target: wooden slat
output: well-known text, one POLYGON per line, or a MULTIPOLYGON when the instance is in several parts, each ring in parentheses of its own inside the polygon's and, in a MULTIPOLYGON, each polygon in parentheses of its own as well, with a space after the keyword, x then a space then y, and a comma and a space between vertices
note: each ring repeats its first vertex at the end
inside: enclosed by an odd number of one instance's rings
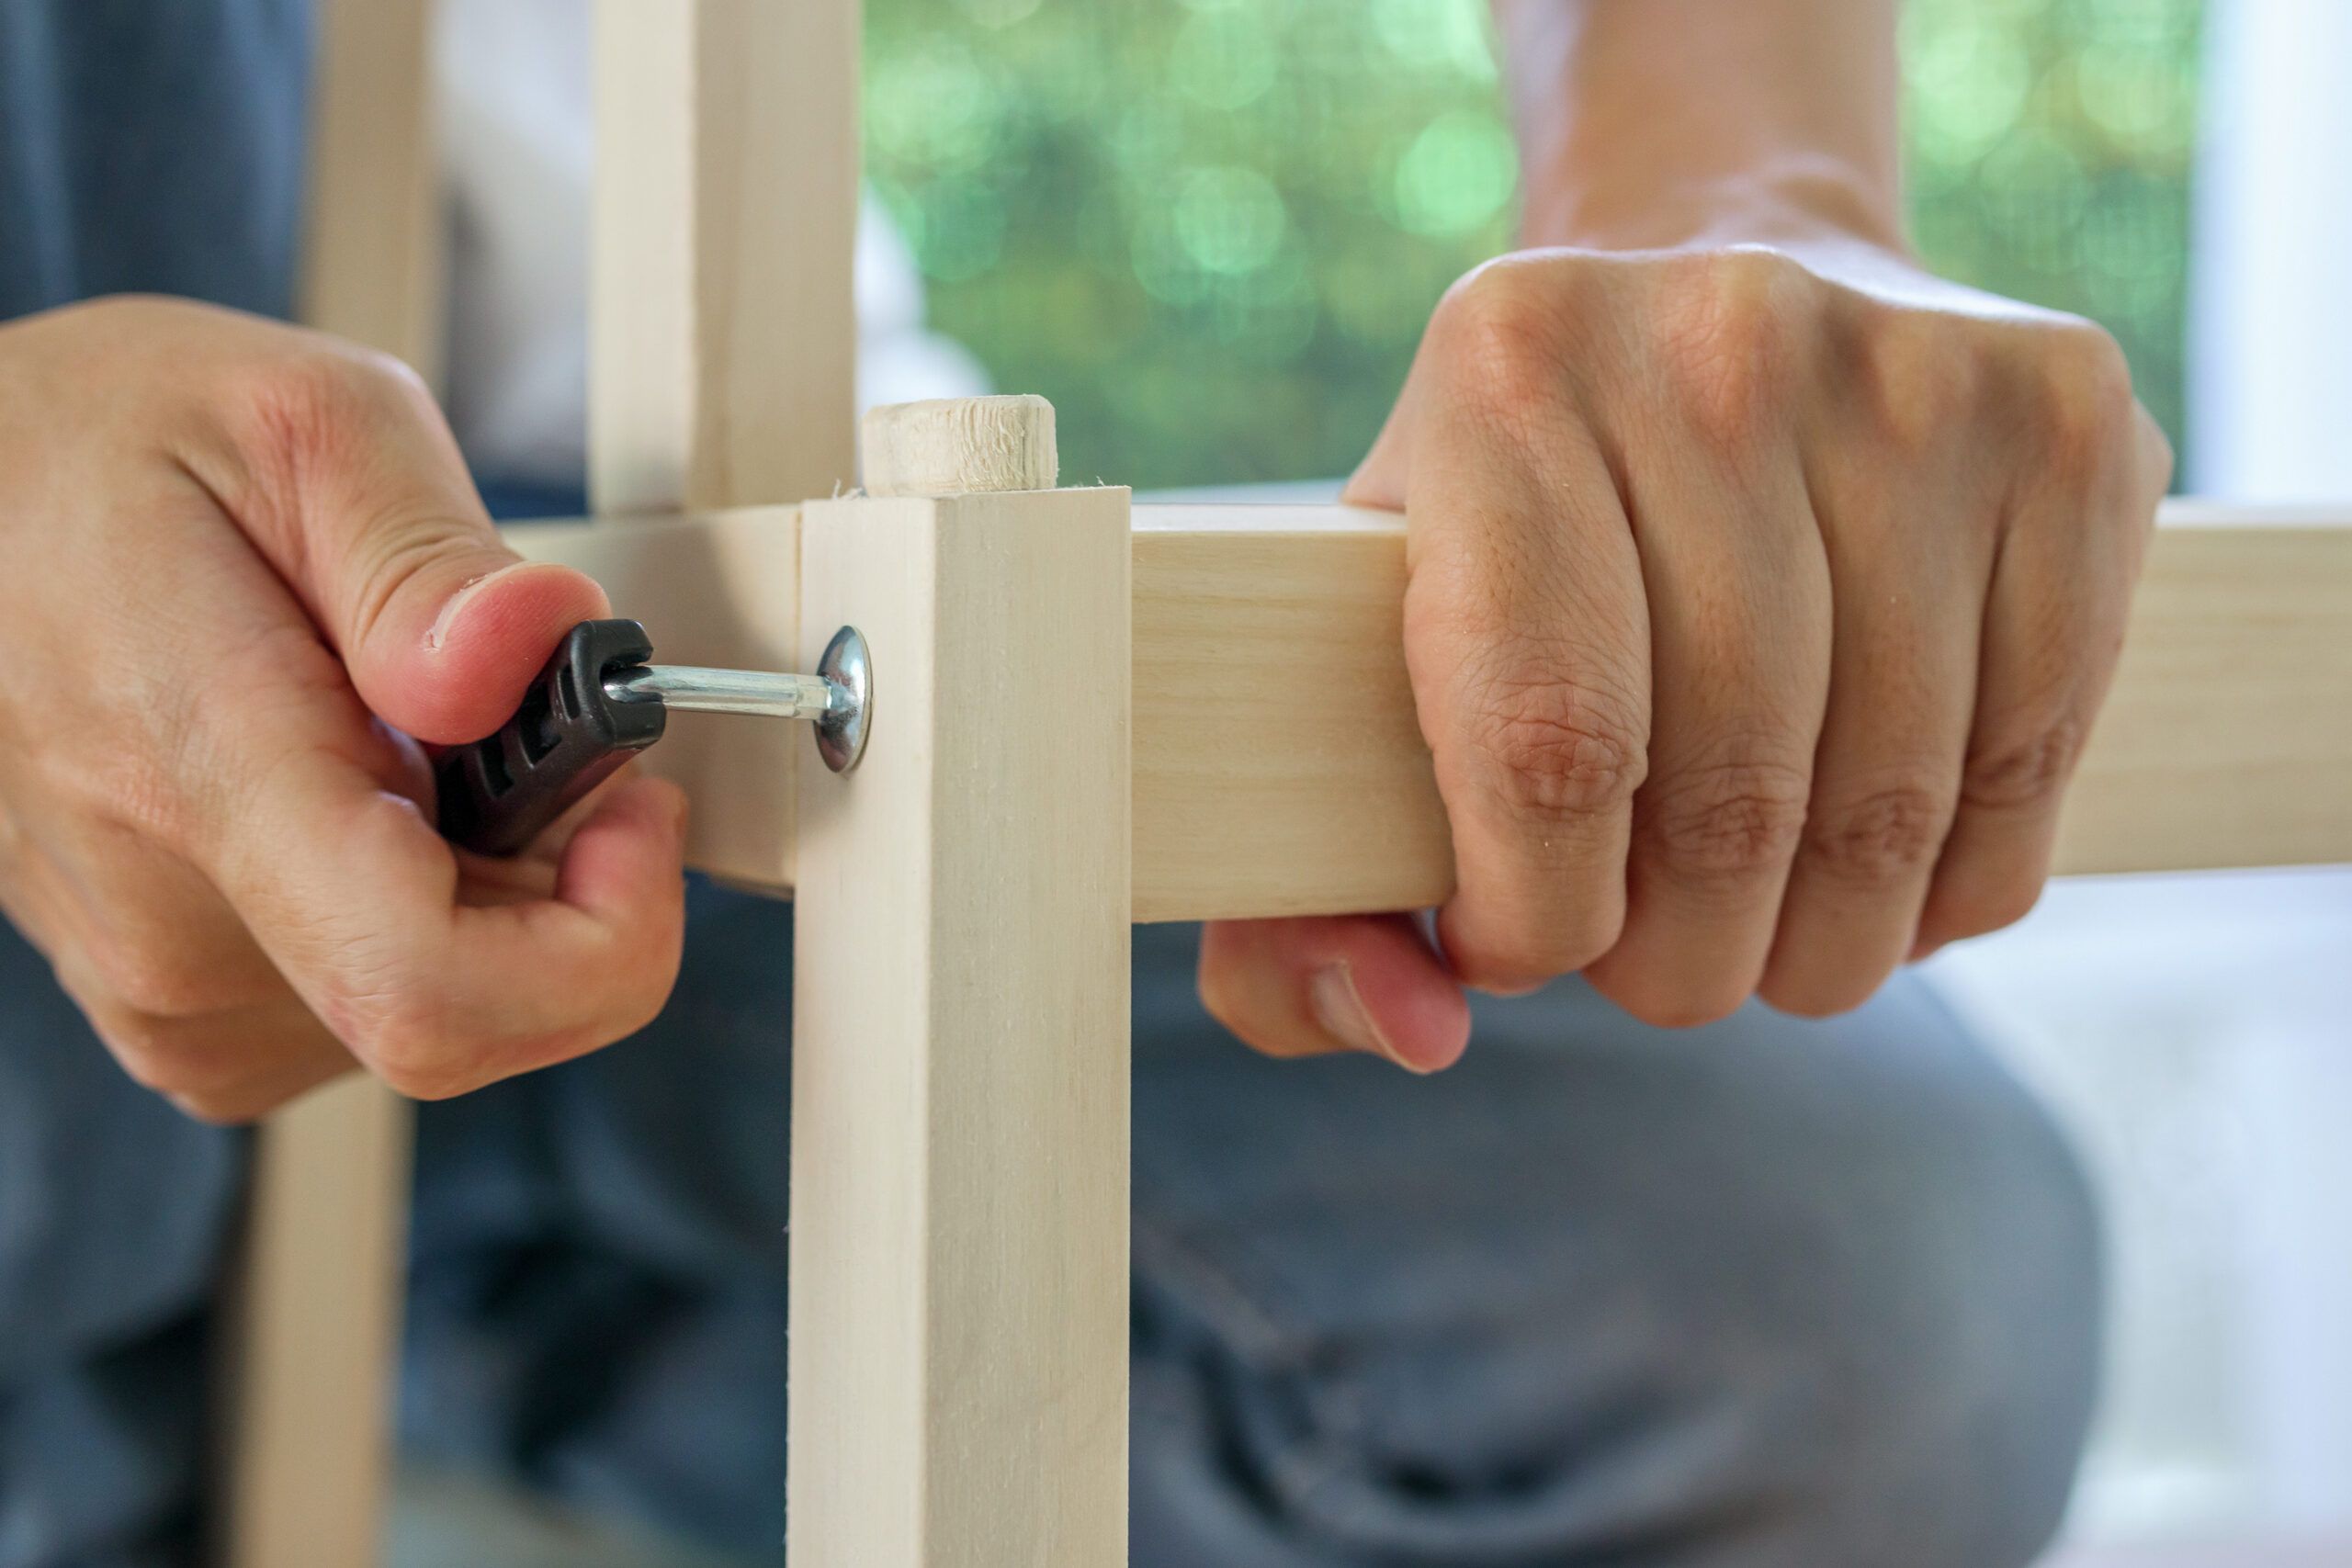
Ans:
MULTIPOLYGON (((210 1528, 216 1559, 232 1568, 312 1568, 329 1562, 364 1568, 379 1554, 393 1447, 394 1370, 401 1333, 413 1120, 410 1107, 374 1078, 356 1071, 280 1110, 256 1134, 240 1258, 228 1290, 220 1348, 220 1484, 210 1528)), ((439 155, 431 113, 432 0, 327 0, 319 11, 300 313, 307 324, 400 355, 434 385, 442 367, 444 236, 438 209, 439 155)))
POLYGON ((2314 512, 2250 513, 2183 506, 2160 536, 2136 601, 2122 667, 2067 802, 2057 854, 2061 872, 2076 874, 2352 862, 2352 529, 2314 512))
POLYGON ((1148 920, 1418 908, 1452 883, 1451 842, 1412 705, 1399 632, 1405 577, 1401 522, 1388 515, 1329 507, 1193 506, 1137 506, 1134 538, 1136 697, 1136 919, 1148 920))
MULTIPOLYGON (((1426 907, 1451 892, 1450 842, 1411 705, 1400 649, 1403 525, 1393 516, 1311 508, 1139 508, 1136 514, 1136 917, 1147 919, 1426 907)), ((2241 511, 2184 504, 2169 510, 2137 598, 2123 665, 2068 800, 2056 861, 2062 874, 2352 862, 2352 532, 2340 513, 2241 511)))
POLYGON ((430 89, 433 0, 323 0, 317 16, 319 45, 311 90, 310 163, 298 316, 306 324, 398 355, 437 387, 444 352, 446 248, 440 209, 440 169, 430 89))
POLYGON ((411 1149, 412 1109, 372 1077, 354 1072, 280 1111, 259 1131, 250 1180, 243 1258, 230 1296, 224 1371, 230 1383, 216 1558, 232 1568, 313 1568, 329 1561, 364 1568, 379 1560, 392 1458, 394 1368, 400 1335, 411 1149))
MULTIPOLYGON (((1451 886, 1450 841, 1415 720, 1400 649, 1403 525, 1389 515, 1317 507, 1136 506, 1134 531, 1136 917, 1150 920, 1419 908, 1442 899, 1451 886)), ((2228 509, 2186 503, 2168 508, 2136 606, 2123 666, 2071 796, 2058 857, 2061 872, 2082 873, 2352 862, 2352 512, 2228 509)), ((725 791, 772 800, 781 784, 731 769, 725 791)), ((714 624, 698 632, 718 647, 752 635, 714 624)), ((617 604, 631 602, 631 581, 607 579, 617 604)), ((745 864, 730 842, 708 850, 745 864)))
POLYGON ((876 649, 874 731, 862 766, 837 778, 807 753, 802 763, 793 1089, 788 1560, 876 1568, 1113 1568, 1125 1562, 1128 1069, 1128 567, 1126 492, 1101 490, 811 503, 803 513, 802 668, 838 624, 855 623, 876 649))
POLYGON ((855 325, 852 274, 858 194, 859 6, 842 0, 597 0, 596 12, 597 149, 592 276, 591 489, 599 513, 662 513, 775 502, 834 493, 854 479, 855 325))

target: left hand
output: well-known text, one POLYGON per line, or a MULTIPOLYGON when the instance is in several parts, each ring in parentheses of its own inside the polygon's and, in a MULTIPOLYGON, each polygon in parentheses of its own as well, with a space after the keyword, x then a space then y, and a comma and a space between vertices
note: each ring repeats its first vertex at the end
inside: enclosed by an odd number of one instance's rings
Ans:
POLYGON ((1346 498, 1408 515, 1405 644, 1420 720, 1453 829, 1458 881, 1430 950, 1409 916, 1221 923, 1205 935, 1200 985, 1210 1010, 1249 1043, 1277 1056, 1369 1049, 1420 1072, 1453 1062, 1469 1035, 1464 986, 1511 994, 1574 971, 1643 1021, 1683 1026, 1722 1018, 1755 994, 1788 1012, 1821 1016, 1858 1007, 1905 960, 2022 917, 2048 875, 2061 796, 2117 662, 2132 591, 2172 458, 2110 337, 2089 322, 1998 299, 1936 278, 1886 250, 1856 243, 1623 253, 1555 249, 1508 257, 1465 277, 1437 310, 1400 400, 1346 498))

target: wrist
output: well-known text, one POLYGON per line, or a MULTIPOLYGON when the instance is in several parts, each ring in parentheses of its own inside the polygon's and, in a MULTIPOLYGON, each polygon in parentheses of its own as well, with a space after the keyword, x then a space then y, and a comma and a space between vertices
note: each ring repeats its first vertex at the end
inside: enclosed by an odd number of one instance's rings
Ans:
POLYGON ((1876 181, 1827 158, 1792 156, 1765 166, 1662 180, 1650 171, 1632 182, 1604 168, 1569 173, 1531 169, 1521 238, 1526 245, 1611 251, 1700 249, 1738 244, 1765 244, 1797 251, 1866 251, 1909 261, 1897 196, 1876 181))

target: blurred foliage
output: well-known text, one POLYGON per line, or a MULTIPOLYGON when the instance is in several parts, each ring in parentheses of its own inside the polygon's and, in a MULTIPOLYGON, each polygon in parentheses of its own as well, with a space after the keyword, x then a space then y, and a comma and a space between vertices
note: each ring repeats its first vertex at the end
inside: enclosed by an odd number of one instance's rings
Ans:
POLYGON ((2131 356, 2144 400, 2179 444, 2182 434, 2182 335, 2202 0, 1909 0, 1905 36, 1910 197, 1915 237, 1938 269, 1998 292, 2094 317, 2114 332, 2131 356))
MULTIPOLYGON (((1065 473, 1148 487, 1341 475, 1362 456, 1396 394, 1430 309, 1451 281, 1510 242, 1516 166, 1482 0, 867 0, 866 141, 871 185, 907 232, 928 279, 933 323, 972 347, 1002 387, 1045 393, 1060 406, 1065 473)), ((1915 223, 1928 257, 1971 282, 2098 317, 2123 337, 2160 416, 2177 430, 2182 268, 2199 0, 1910 0, 1905 25, 1915 223)))

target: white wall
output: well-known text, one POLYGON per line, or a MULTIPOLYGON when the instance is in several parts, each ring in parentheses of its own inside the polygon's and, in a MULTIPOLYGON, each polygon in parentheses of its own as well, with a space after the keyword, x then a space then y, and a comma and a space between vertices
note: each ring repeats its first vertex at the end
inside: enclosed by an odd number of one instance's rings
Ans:
POLYGON ((2190 440, 2183 474, 2192 491, 2252 499, 2352 499, 2352 4, 2345 0, 2208 0, 2204 153, 2199 172, 2188 380, 2190 440))

